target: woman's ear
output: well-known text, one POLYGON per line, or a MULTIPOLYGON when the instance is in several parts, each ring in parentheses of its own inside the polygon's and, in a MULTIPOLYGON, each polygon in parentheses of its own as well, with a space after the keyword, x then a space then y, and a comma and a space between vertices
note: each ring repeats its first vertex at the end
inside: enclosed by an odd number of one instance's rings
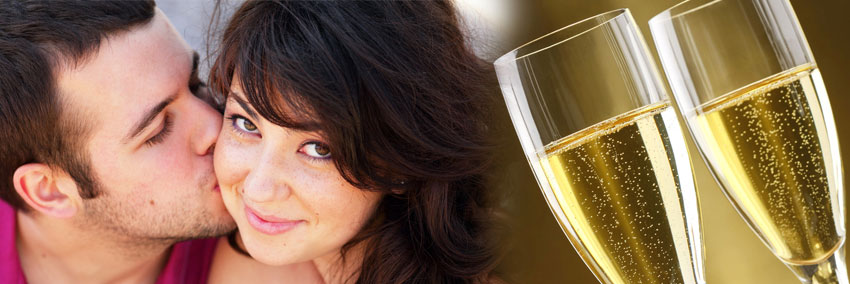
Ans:
POLYGON ((410 184, 411 183, 406 180, 400 180, 393 182, 396 184, 391 191, 392 194, 395 195, 401 196, 405 194, 408 190, 407 188, 410 184))
POLYGON ((58 218, 68 218, 73 217, 76 213, 80 204, 77 202, 80 198, 76 184, 64 171, 59 170, 55 170, 45 164, 39 163, 30 163, 18 167, 14 173, 13 177, 13 181, 16 192, 26 203, 31 209, 46 215, 58 218))

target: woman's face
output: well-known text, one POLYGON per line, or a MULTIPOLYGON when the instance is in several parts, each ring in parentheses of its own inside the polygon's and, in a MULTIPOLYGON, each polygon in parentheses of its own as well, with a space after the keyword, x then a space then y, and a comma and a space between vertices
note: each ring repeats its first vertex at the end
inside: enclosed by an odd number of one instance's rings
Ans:
POLYGON ((262 117, 247 103, 240 85, 234 80, 230 94, 226 102, 224 123, 215 149, 215 170, 220 184, 222 196, 227 209, 235 220, 247 251, 256 259, 266 264, 280 265, 312 260, 318 257, 336 255, 341 247, 359 231, 374 211, 382 194, 361 190, 348 183, 337 170, 324 138, 317 132, 295 130, 275 125, 262 117))

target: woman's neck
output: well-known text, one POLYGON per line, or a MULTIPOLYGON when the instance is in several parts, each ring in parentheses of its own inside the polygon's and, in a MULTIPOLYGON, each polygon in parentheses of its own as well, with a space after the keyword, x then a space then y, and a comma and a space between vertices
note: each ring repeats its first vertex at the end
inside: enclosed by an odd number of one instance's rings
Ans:
POLYGON ((361 242, 347 251, 344 259, 339 249, 333 252, 306 262, 279 266, 269 266, 256 261, 247 254, 242 243, 241 236, 237 233, 231 238, 225 237, 220 239, 214 260, 210 283, 231 283, 246 280, 257 280, 261 283, 268 283, 272 279, 279 279, 284 278, 290 280, 297 279, 301 280, 287 283, 315 283, 319 282, 315 273, 322 278, 320 282, 327 284, 346 284, 355 283, 360 274, 360 270, 365 252, 365 242, 361 242), (234 270, 248 273, 233 273, 234 270), (231 271, 228 273, 218 273, 223 271, 231 271), (237 266, 240 269, 232 269, 237 266))
POLYGON ((218 242, 209 277, 208 283, 213 284, 240 283, 299 283, 322 284, 326 283, 321 276, 312 262, 305 262, 276 266, 267 265, 255 260, 248 255, 243 254, 229 244, 227 238, 221 238, 218 242))
POLYGON ((350 284, 355 283, 360 274, 365 251, 365 243, 361 242, 347 251, 344 258, 339 250, 314 259, 313 262, 326 284, 350 284))

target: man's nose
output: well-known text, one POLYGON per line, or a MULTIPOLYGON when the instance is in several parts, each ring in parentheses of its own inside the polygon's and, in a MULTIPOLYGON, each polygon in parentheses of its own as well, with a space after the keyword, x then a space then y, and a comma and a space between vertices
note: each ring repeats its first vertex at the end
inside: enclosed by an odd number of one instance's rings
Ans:
POLYGON ((205 101, 198 97, 193 96, 190 98, 192 106, 190 114, 190 118, 195 122, 193 134, 191 138, 193 150, 197 155, 212 155, 221 128, 222 120, 222 114, 205 101))

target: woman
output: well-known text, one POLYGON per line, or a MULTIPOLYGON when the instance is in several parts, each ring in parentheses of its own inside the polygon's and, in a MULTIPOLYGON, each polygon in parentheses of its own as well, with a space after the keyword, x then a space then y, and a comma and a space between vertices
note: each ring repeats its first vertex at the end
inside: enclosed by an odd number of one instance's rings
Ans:
POLYGON ((493 265, 493 252, 485 236, 488 221, 483 174, 489 162, 483 115, 492 77, 487 64, 474 56, 466 46, 450 1, 259 1, 242 4, 224 31, 218 57, 211 71, 211 88, 226 95, 223 126, 215 151, 215 164, 223 199, 239 228, 231 246, 220 245, 212 269, 211 282, 258 281, 348 283, 486 283, 493 265), (263 266, 236 252, 243 249, 263 266))

